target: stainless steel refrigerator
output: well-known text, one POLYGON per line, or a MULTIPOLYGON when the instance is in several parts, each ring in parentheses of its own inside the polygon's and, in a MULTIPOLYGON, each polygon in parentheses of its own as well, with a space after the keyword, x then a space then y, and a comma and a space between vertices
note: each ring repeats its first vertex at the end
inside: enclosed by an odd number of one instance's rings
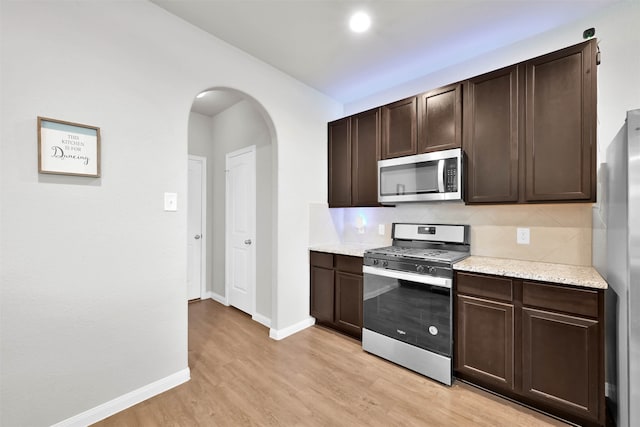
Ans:
POLYGON ((606 295, 606 386, 609 409, 618 426, 625 427, 640 426, 640 109, 627 112, 626 121, 607 149, 606 160, 600 167, 601 194, 599 203, 603 222, 606 226, 601 236, 596 239, 597 225, 594 222, 594 264, 606 278, 609 285, 606 295), (606 244, 606 252, 596 245, 606 244))

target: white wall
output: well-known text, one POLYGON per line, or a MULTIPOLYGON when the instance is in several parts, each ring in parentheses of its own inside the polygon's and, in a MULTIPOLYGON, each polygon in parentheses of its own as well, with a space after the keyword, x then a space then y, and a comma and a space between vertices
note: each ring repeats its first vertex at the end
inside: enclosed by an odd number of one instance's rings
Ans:
POLYGON ((341 105, 144 1, 114 2, 51 2, 3 2, 1 22, 1 173, 0 194, 2 274, 0 293, 1 425, 51 425, 187 368, 186 239, 187 138, 189 112, 194 95, 206 88, 217 86, 237 88, 255 98, 272 118, 277 138, 278 202, 276 311, 272 313, 275 327, 284 328, 308 318, 307 203, 326 199, 326 163, 316 160, 326 157, 326 122, 341 114, 341 105), (98 179, 38 175, 36 155, 36 119, 38 115, 100 126, 102 133, 102 177, 98 179), (178 192, 178 212, 163 212, 162 196, 164 191, 178 192))

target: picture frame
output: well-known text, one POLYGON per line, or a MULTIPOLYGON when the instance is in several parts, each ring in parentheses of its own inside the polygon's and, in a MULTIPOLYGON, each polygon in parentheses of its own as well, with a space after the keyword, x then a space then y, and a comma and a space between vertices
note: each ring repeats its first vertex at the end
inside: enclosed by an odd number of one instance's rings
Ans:
POLYGON ((101 172, 100 159, 100 128, 92 126, 38 116, 38 172, 44 174, 52 174, 91 177, 100 177, 101 172))

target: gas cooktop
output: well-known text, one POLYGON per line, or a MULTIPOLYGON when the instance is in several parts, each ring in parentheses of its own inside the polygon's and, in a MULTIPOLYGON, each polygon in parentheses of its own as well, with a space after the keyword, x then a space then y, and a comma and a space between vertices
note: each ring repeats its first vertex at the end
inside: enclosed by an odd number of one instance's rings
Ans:
POLYGON ((469 252, 449 250, 445 250, 433 248, 421 248, 397 246, 389 246, 385 247, 372 249, 367 251, 368 254, 373 255, 379 255, 402 258, 410 258, 441 261, 452 263, 456 262, 469 256, 469 252))

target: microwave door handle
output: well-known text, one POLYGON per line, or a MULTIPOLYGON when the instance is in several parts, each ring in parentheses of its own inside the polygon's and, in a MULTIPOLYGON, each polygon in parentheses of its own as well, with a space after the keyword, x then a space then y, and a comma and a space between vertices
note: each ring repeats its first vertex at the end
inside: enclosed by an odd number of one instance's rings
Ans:
POLYGON ((438 192, 440 193, 444 193, 445 191, 444 178, 444 172, 445 160, 441 158, 438 162, 438 168, 437 172, 438 180, 438 192))

